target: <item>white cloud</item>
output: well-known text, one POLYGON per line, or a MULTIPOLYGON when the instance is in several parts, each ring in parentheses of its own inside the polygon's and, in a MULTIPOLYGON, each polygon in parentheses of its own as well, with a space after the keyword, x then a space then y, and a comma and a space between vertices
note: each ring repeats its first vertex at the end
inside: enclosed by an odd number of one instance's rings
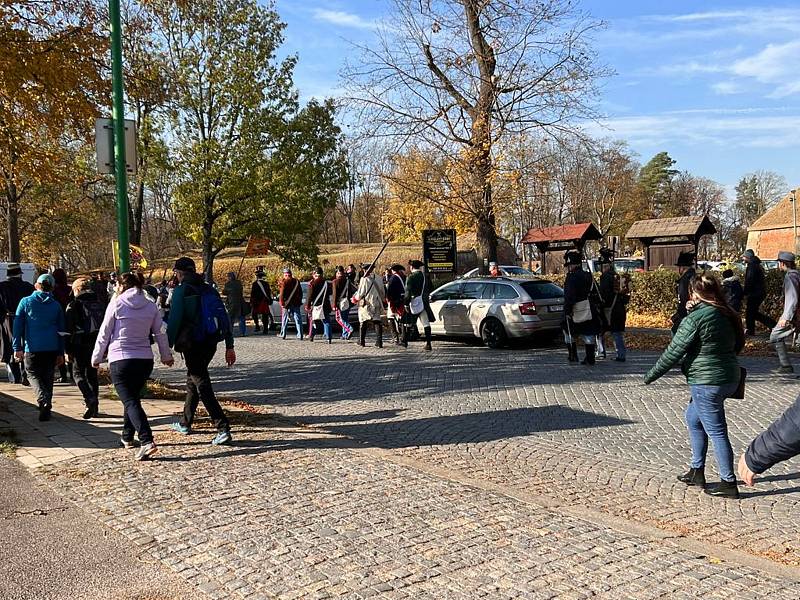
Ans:
POLYGON ((716 147, 725 148, 780 148, 797 147, 796 132, 800 125, 800 110, 788 115, 773 116, 769 115, 761 116, 744 113, 739 115, 726 113, 723 109, 717 116, 707 110, 695 114, 687 113, 683 114, 667 113, 607 119, 603 123, 586 126, 587 134, 625 139, 635 146, 662 146, 672 144, 682 144, 701 147, 708 153, 716 147))
POLYGON ((800 62, 800 41, 793 41, 782 44, 770 44, 755 55, 734 62, 731 67, 731 72, 741 77, 752 78, 761 83, 775 85, 775 89, 770 96, 775 97, 783 97, 800 92, 800 70, 798 66, 800 62))
POLYGON ((721 81, 723 82, 718 82, 711 85, 711 89, 717 94, 722 95, 730 95, 742 93, 747 89, 738 82, 732 81, 721 81))
POLYGON ((315 9, 313 12, 314 19, 320 21, 328 23, 336 26, 372 30, 377 28, 377 22, 368 20, 356 14, 340 11, 321 9, 315 9))

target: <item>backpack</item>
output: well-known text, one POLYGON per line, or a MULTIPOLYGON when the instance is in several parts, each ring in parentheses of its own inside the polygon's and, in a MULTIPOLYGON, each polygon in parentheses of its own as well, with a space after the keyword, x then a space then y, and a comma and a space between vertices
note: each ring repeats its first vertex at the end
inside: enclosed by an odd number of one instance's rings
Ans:
POLYGON ((211 338, 216 342, 223 340, 231 331, 230 320, 225 306, 221 298, 214 288, 206 284, 200 288, 192 287, 198 294, 198 311, 192 337, 194 342, 203 342, 211 338))
POLYGON ((81 301, 84 318, 83 332, 87 334, 95 334, 100 330, 105 314, 105 308, 99 301, 95 300, 87 302, 81 301))

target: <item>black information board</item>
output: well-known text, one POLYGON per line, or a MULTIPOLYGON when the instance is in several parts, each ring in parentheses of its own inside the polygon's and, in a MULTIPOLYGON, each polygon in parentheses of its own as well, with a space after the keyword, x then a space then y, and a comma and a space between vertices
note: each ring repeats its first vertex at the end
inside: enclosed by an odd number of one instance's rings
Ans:
POLYGON ((439 229, 435 230, 425 230, 422 232, 423 250, 423 259, 426 265, 427 269, 430 273, 455 273, 457 267, 456 263, 457 253, 456 230, 452 229, 439 229))

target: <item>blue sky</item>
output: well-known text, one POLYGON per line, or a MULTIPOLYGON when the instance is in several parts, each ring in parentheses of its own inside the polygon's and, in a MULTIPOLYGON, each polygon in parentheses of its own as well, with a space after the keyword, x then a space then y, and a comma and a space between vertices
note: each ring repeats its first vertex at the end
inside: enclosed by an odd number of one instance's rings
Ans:
MULTIPOLYGON (((731 190, 741 176, 757 169, 772 170, 784 176, 790 188, 800 185, 800 32, 800 2, 674 1, 668 3, 645 0, 635 2, 584 0, 579 7, 608 24, 596 37, 594 47, 600 60, 617 73, 603 82, 599 110, 604 116, 601 123, 588 126, 594 135, 626 140, 642 162, 665 149, 677 162, 677 168, 713 179, 731 190)), ((370 40, 376 23, 390 10, 388 0, 277 0, 278 11, 288 24, 285 51, 299 53, 296 81, 303 97, 339 94, 338 72, 346 60, 358 60, 347 40, 361 42, 370 40)))

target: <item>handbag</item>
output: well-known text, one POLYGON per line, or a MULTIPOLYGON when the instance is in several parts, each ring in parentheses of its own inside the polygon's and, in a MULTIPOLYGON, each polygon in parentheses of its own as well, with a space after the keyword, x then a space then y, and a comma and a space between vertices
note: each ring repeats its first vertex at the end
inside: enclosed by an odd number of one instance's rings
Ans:
POLYGON ((586 299, 575 303, 573 307, 572 316, 572 321, 575 323, 582 323, 592 320, 591 304, 588 298, 586 299))
POLYGON ((418 315, 422 313, 425 309, 425 304, 423 299, 425 288, 426 280, 424 270, 423 273, 423 282, 422 291, 420 295, 415 297, 411 299, 409 306, 410 310, 413 315, 418 315))
POLYGON ((735 399, 744 399, 745 395, 745 386, 747 371, 745 368, 740 366, 739 368, 740 372, 740 376, 739 383, 735 391, 731 394, 730 398, 735 399))
POLYGON ((314 304, 312 308, 312 320, 316 321, 325 319, 324 307, 324 303, 317 305, 318 301, 325 296, 327 290, 328 282, 326 281, 323 288, 315 299, 314 304))
POLYGON ((351 305, 349 299, 349 291, 350 283, 349 279, 345 281, 345 291, 341 296, 339 300, 338 305, 339 310, 343 312, 349 310, 351 305))

